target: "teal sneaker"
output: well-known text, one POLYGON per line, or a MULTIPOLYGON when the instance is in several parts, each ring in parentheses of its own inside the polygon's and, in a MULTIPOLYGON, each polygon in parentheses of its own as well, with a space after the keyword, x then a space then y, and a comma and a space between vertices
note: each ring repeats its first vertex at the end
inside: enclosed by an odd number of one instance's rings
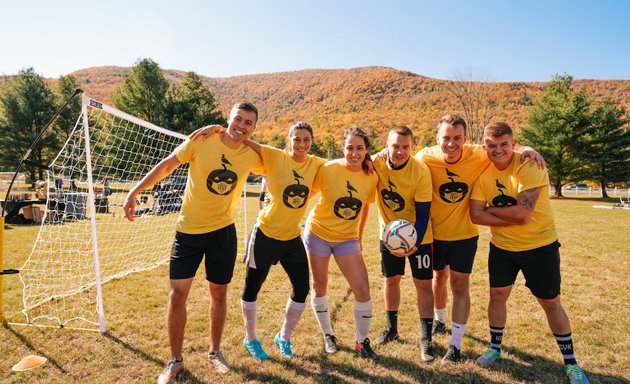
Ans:
POLYGON ((581 367, 577 364, 569 364, 564 366, 565 373, 569 379, 571 384, 588 384, 590 383, 581 367))
POLYGON ((291 342, 289 341, 285 341, 280 338, 280 333, 279 333, 275 335, 274 341, 276 345, 279 349, 282 356, 288 358, 293 358, 294 356, 291 349, 291 342))
POLYGON ((500 359, 500 352, 492 348, 487 348, 482 354, 482 355, 477 358, 476 363, 481 366, 487 366, 500 359))
POLYGON ((259 340, 257 339, 250 341, 247 340, 247 337, 244 338, 243 344, 253 357, 260 360, 265 360, 269 359, 269 355, 264 351, 259 340))

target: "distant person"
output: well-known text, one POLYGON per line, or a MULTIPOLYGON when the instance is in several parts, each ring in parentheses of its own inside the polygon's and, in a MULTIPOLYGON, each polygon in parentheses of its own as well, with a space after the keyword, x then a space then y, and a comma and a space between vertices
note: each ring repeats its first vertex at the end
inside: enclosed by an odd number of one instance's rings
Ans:
POLYGON ((110 182, 108 178, 106 176, 103 181, 103 193, 104 197, 107 197, 111 195, 112 193, 111 187, 110 186, 110 182))
POLYGON ((36 194, 36 198, 40 200, 46 200, 48 196, 48 191, 47 182, 42 180, 36 182, 36 186, 35 188, 36 194))
POLYGON ((268 178, 264 175, 261 179, 261 189, 259 195, 259 210, 263 210, 266 205, 265 199, 266 199, 268 191, 268 178))
POLYGON ((148 173, 129 193, 123 207, 127 218, 133 222, 137 194, 169 176, 181 163, 189 162, 189 169, 182 209, 179 216, 170 261, 170 289, 167 316, 167 324, 172 358, 158 379, 158 383, 168 383, 184 368, 182 351, 186 318, 186 302, 192 282, 200 263, 205 258, 205 267, 211 301, 210 306, 210 346, 208 357, 217 372, 226 373, 231 369, 220 351, 221 342, 227 311, 227 287, 232 278, 237 252, 236 228, 234 224, 239 200, 250 170, 259 173, 263 170, 260 158, 253 150, 242 143, 254 132, 259 114, 255 106, 248 102, 233 105, 228 122, 229 126, 226 131, 205 141, 185 141, 148 173))
POLYGON ((473 223, 490 226, 492 235, 490 245, 488 265, 490 285, 490 302, 488 308, 490 335, 490 346, 477 360, 478 365, 487 366, 499 359, 507 316, 507 302, 519 271, 523 273, 525 283, 545 312, 547 320, 564 360, 564 370, 571 383, 582 384, 589 382, 574 355, 572 336, 569 319, 560 302, 560 264, 559 245, 549 198, 549 177, 547 171, 525 165, 518 160, 520 153, 514 150, 516 142, 513 138, 512 130, 508 124, 501 122, 487 125, 484 130, 484 148, 492 165, 486 169, 475 183, 470 204, 470 215, 473 223))

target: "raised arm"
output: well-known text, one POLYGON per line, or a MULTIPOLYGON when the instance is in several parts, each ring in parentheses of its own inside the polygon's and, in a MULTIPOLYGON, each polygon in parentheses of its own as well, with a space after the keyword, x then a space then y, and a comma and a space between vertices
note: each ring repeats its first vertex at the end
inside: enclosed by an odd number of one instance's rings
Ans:
POLYGON ((198 129, 191 133, 188 138, 191 140, 195 140, 200 138, 204 141, 211 136, 215 134, 225 132, 226 128, 220 125, 210 125, 198 129))
POLYGON ((136 197, 141 191, 150 187, 159 182, 171 174, 181 163, 175 154, 171 154, 170 156, 164 159, 143 177, 142 180, 131 189, 128 194, 125 202, 123 206, 125 217, 130 221, 134 221, 134 212, 136 204, 136 197))
POLYGON ((544 169, 546 165, 545 161, 541 154, 534 149, 528 146, 515 146, 515 150, 521 151, 522 153, 520 157, 521 164, 527 158, 529 158, 530 164, 528 165, 532 166, 536 163, 539 169, 544 169))
POLYGON ((531 220, 531 216, 534 210, 542 189, 546 186, 525 190, 519 193, 517 197, 517 205, 506 207, 491 207, 487 209, 488 212, 496 216, 512 222, 515 224, 526 224, 531 220))
POLYGON ((261 150, 261 145, 249 139, 248 139, 243 143, 246 145, 256 152, 260 157, 262 157, 261 150))

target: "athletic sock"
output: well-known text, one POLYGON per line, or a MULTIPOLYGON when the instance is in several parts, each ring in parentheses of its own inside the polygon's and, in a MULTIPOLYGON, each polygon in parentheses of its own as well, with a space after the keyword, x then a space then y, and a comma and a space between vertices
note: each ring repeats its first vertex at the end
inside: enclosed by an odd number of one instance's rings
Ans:
POLYGON ((573 346, 572 335, 573 334, 569 333, 565 335, 558 335, 554 334, 554 338, 555 338, 562 354, 564 361, 565 365, 573 364, 577 363, 574 355, 573 346))
POLYGON ((434 308, 435 321, 436 320, 437 320, 442 323, 445 323, 446 321, 446 308, 440 308, 442 309, 434 308))
POLYGON ((466 324, 462 324, 454 322, 452 322, 452 334, 450 344, 451 345, 455 346, 457 349, 461 350, 461 346, 463 337, 465 333, 466 328, 466 324))
POLYGON ((245 301, 241 299, 241 304, 243 317, 247 340, 250 341, 257 339, 256 330, 257 306, 257 301, 249 302, 245 301))
POLYGON ((325 336, 326 334, 333 335, 329 310, 329 305, 328 301, 327 296, 318 297, 314 296, 311 296, 311 305, 320 327, 325 336))
POLYGON ((290 341, 293 330, 297 324, 301 316, 305 309, 306 303, 301 303, 295 302, 289 297, 285 309, 285 319, 282 327, 280 332, 280 336, 281 340, 286 341, 290 341))
POLYGON ((490 346, 491 348, 499 352, 501 351, 502 338, 503 338, 504 331, 504 327, 497 327, 490 325, 490 339, 491 337, 490 346))
POLYGON ((388 328, 395 333, 397 333, 397 324, 398 312, 397 310, 395 311, 386 311, 387 325, 388 328))
POLYGON ((355 330, 357 343, 363 343, 368 336, 371 324, 372 316, 372 304, 371 300, 364 302, 359 302, 355 300, 354 303, 355 330))
POLYGON ((433 318, 421 318, 421 341, 426 341, 431 342, 432 340, 432 336, 433 318))

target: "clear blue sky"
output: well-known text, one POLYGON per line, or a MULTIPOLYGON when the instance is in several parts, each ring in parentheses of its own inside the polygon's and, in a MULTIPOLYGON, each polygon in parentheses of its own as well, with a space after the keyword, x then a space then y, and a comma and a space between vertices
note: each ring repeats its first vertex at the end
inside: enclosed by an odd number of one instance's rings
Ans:
POLYGON ((435 78, 452 78, 455 71, 470 68, 494 81, 547 81, 556 73, 568 73, 577 78, 614 79, 630 79, 630 1, 623 0, 437 1, 386 1, 324 0, 190 1, 182 0, 34 1, 0 0, 0 74, 9 75, 30 66, 45 76, 54 77, 87 67, 110 65, 132 66, 137 59, 148 57, 158 62, 163 69, 193 70, 202 75, 216 77, 318 68, 347 68, 375 65, 392 67, 435 78))

